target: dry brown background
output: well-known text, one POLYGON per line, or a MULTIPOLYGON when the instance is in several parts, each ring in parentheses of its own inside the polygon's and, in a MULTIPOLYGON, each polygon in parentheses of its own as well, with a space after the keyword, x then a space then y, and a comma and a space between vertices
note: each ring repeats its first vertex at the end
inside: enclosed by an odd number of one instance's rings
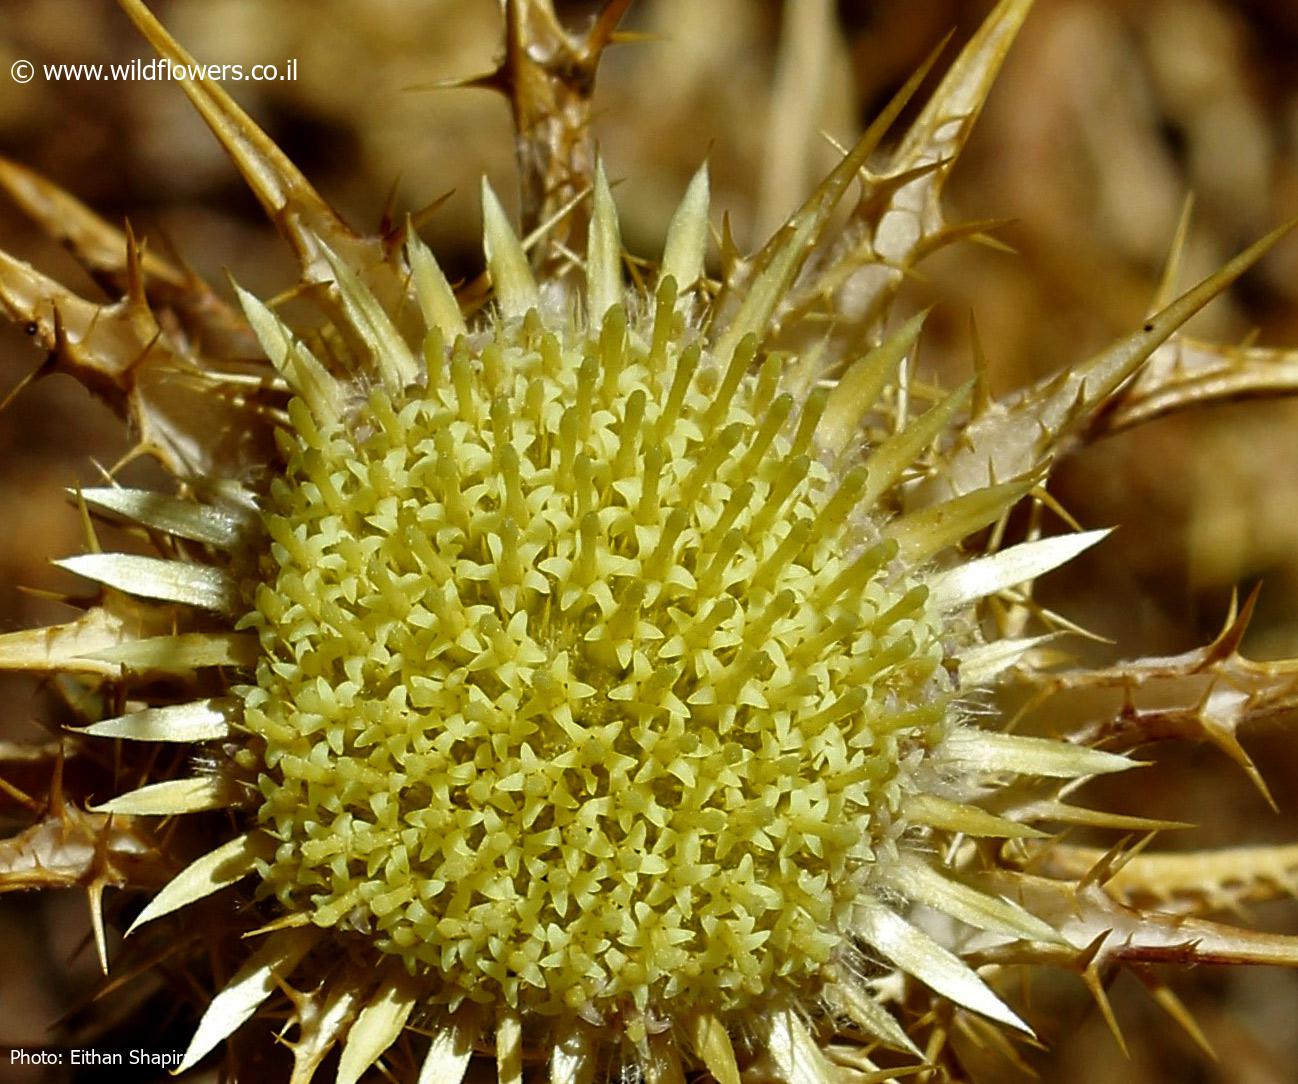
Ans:
MULTIPOLYGON (((952 380, 969 372, 967 322, 973 310, 1001 391, 1078 359, 1141 321, 1186 193, 1197 196, 1188 273, 1203 274, 1269 227, 1298 213, 1298 5, 1288 0, 1038 0, 948 193, 951 211, 967 217, 1015 217, 1000 235, 1017 254, 969 246, 931 261, 907 303, 936 303, 921 357, 952 380)), ((422 232, 455 276, 479 265, 477 179, 485 171, 502 193, 512 193, 511 131, 505 102, 482 90, 415 92, 404 87, 486 70, 498 48, 499 8, 490 0, 158 0, 158 14, 204 62, 298 63, 298 82, 230 84, 230 89, 357 227, 375 227, 390 189, 404 211, 454 188, 454 195, 422 232)), ((1233 585, 1265 584, 1249 648, 1256 657, 1298 655, 1298 404, 1233 404, 1151 425, 1089 449, 1058 472, 1055 491, 1086 526, 1122 525, 1112 541, 1046 585, 1045 596, 1064 613, 1117 641, 1110 654, 1126 656, 1189 649, 1216 631, 1233 585)), ((227 161, 172 83, 11 82, 10 63, 106 62, 147 55, 112 0, 4 0, 0 7, 0 153, 30 165, 220 283, 227 270, 252 289, 271 294, 292 283, 291 264, 227 161)), ((612 51, 600 84, 598 130, 633 251, 651 255, 690 174, 707 155, 714 180, 714 211, 729 210, 739 239, 752 243, 834 157, 827 141, 766 138, 782 5, 764 0, 643 0, 627 23, 660 39, 612 51), (765 196, 756 179, 767 173, 785 179, 765 196)), ((1206 971, 1177 983, 1222 1058, 1208 1063, 1130 980, 1113 992, 1133 1053, 1124 1061, 1073 977, 1034 984, 1034 1016, 1054 1051, 1030 1058, 1044 1080, 1277 1084, 1298 1080, 1298 976, 1265 971, 1206 971)), ((46 561, 80 548, 79 522, 61 494, 130 447, 119 422, 75 384, 61 376, 30 387, 0 419, 0 631, 66 617, 63 609, 17 589, 71 587, 46 561)), ((817 128, 848 141, 949 28, 956 49, 992 5, 952 0, 842 0, 826 62, 807 77, 822 93, 817 128)), ((1203 823, 1172 846, 1298 840, 1298 759, 1290 733, 1253 734, 1248 740, 1283 808, 1275 817, 1215 750, 1179 750, 1103 798, 1119 808, 1203 823)), ((39 1045, 57 1016, 88 989, 95 971, 81 895, 0 901, 0 1044, 39 1045)), ((1194 325, 1200 336, 1298 347, 1298 242, 1288 241, 1194 325)), ((0 203, 0 246, 94 296, 88 280, 11 207, 0 203)), ((9 679, 0 685, 0 737, 38 737, 43 694, 9 679)), ((0 394, 41 360, 19 329, 0 327, 0 394)), ((1296 929, 1292 906, 1253 916, 1270 927, 1296 929)), ((0 1080, 41 1079, 0 1065, 0 1080)), ((577 20, 589 5, 562 5, 577 20)))

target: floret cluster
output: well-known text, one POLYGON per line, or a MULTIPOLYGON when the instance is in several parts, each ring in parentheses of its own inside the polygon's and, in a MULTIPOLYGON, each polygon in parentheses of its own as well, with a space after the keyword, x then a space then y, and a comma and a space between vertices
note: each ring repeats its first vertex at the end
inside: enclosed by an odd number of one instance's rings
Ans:
POLYGON ((751 337, 722 359, 691 334, 669 281, 649 314, 631 320, 615 305, 595 329, 547 328, 536 311, 448 344, 434 331, 425 345, 427 380, 398 395, 378 389, 345 420, 321 424, 296 400, 283 440, 288 475, 274 485, 266 526, 272 540, 251 616, 265 652, 256 687, 245 688, 245 723, 264 743, 259 821, 281 844, 260 872, 270 891, 321 926, 358 929, 414 971, 440 973, 439 999, 504 1001, 539 1012, 672 1002, 734 1008, 815 972, 838 949, 876 846, 890 846, 907 750, 937 744, 945 730, 938 631, 924 588, 906 579, 860 505, 866 475, 822 462, 815 435, 825 398, 781 392, 777 359, 756 359, 751 337))

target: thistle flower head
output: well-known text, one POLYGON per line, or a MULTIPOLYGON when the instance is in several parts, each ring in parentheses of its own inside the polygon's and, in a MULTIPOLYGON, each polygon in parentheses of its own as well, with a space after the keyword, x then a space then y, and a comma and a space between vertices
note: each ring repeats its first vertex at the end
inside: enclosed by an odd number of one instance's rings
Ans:
POLYGON ((824 394, 795 405, 751 336, 720 358, 688 320, 669 276, 652 299, 635 296, 584 322, 500 311, 475 332, 432 324, 422 350, 428 369, 396 395, 380 387, 346 417, 313 418, 300 400, 291 405, 284 477, 272 484, 266 522, 271 541, 252 619, 265 654, 244 700, 244 724, 264 745, 259 822, 282 846, 261 875, 287 908, 306 909, 316 924, 368 930, 382 950, 445 981, 437 999, 489 1001, 546 1012, 615 1006, 731 1009, 806 983, 840 948, 877 847, 894 853, 906 762, 939 744, 948 729, 939 622, 913 572, 892 566, 897 548, 859 506, 868 475, 858 468, 837 479, 816 440, 824 394))
MULTIPOLYGON (((911 1039, 862 978, 888 969, 966 1012, 1029 1030, 983 976, 907 914, 920 903, 1000 945, 1036 945, 1079 957, 1091 942, 1063 936, 1070 905, 1029 879, 975 885, 944 866, 966 837, 1009 841, 1039 835, 1040 791, 1132 765, 1114 752, 980 727, 971 709, 982 688, 1041 641, 999 637, 980 606, 1073 558, 1104 532, 1036 539, 972 558, 960 546, 1042 485, 1053 452, 1175 327, 1262 252, 1263 242, 1151 320, 1141 332, 1025 401, 970 411, 972 382, 915 413, 906 363, 923 317, 816 349, 798 315, 872 259, 857 249, 834 264, 822 241, 829 217, 923 72, 763 250, 716 282, 707 278, 708 177, 701 169, 682 198, 655 271, 626 274, 616 206, 602 167, 591 167, 585 244, 555 245, 562 268, 540 275, 489 187, 483 189, 488 297, 451 284, 418 236, 375 247, 345 229, 260 131, 211 83, 186 87, 295 246, 326 323, 298 331, 247 291, 220 318, 265 353, 267 397, 250 407, 237 376, 211 369, 225 410, 273 435, 275 452, 223 451, 191 418, 182 496, 111 487, 83 492, 89 507, 148 529, 159 556, 89 553, 60 562, 104 586, 105 598, 56 664, 129 687, 145 705, 83 728, 86 738, 202 747, 201 771, 142 780, 92 812, 128 821, 220 811, 238 830, 213 850, 194 852, 136 917, 132 931, 194 908, 241 881, 253 887, 226 920, 255 941, 206 1009, 183 1062, 190 1068, 283 988, 289 999, 297 1083, 341 1042, 338 1079, 353 1084, 390 1048, 431 1032, 418 1079, 459 1081, 476 1046, 493 1043, 502 1081, 521 1081, 523 1056, 540 1048, 555 1079, 584 1078, 611 1059, 667 1084, 698 1063, 723 1084, 737 1084, 741 1052, 765 1051, 796 1084, 831 1078, 817 1034, 850 1021, 858 1040, 914 1051, 911 1039)), ((37 322, 67 364, 110 366, 140 347, 170 374, 193 371, 196 353, 152 314, 142 256, 128 244, 122 322, 82 310, 26 268, 0 280, 6 305, 37 322)), ((1027 5, 1006 0, 973 53, 991 71, 1027 5)), ((136 0, 122 3, 166 57, 188 57, 136 0)), ((112 378, 133 409, 140 404, 139 358, 112 378)), ((589 85, 556 60, 549 77, 566 91, 589 85)), ((29 644, 8 638, 0 659, 29 644)), ((206 319, 192 304, 176 320, 206 319)))
MULTIPOLYGON (((976 740, 954 705, 954 649, 974 643, 968 626, 948 619, 968 598, 932 598, 924 559, 949 542, 949 526, 886 519, 874 506, 964 401, 966 388, 869 455, 844 438, 889 389, 920 320, 857 361, 849 380, 794 396, 782 358, 759 351, 757 334, 709 334, 705 309, 664 270, 654 293, 623 286, 616 210, 602 170, 596 171, 584 293, 547 305, 494 195, 484 187, 487 262, 497 293, 492 310, 468 324, 432 254, 412 237, 406 252, 426 329, 409 345, 369 290, 327 249, 339 301, 339 338, 357 341, 369 380, 342 382, 259 300, 240 292, 247 318, 295 394, 277 438, 286 466, 263 497, 257 573, 243 584, 261 651, 255 683, 238 688, 236 765, 256 780, 258 833, 275 846, 254 862, 263 888, 287 913, 399 959, 429 1005, 479 1004, 538 1017, 617 1019, 642 1044, 650 1021, 680 1021, 700 1013, 729 1023, 755 1007, 796 1005, 848 960, 869 892, 894 880, 909 822, 903 808, 957 737, 976 740)), ((705 171, 675 219, 665 261, 697 276, 704 263, 705 171)), ((1064 775, 1126 767, 1120 757, 1056 749, 1064 775)), ((1028 487, 981 490, 971 508, 983 523, 1028 487)))

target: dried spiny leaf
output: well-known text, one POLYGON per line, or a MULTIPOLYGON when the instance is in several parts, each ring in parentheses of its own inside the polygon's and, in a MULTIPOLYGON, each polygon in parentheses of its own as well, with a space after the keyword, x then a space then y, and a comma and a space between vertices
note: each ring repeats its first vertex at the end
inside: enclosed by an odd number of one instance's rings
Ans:
MULTIPOLYGON (((1135 855, 1118 872, 1104 882, 1104 890, 1126 906, 1154 909, 1164 913, 1200 916, 1229 911, 1240 911, 1245 905, 1298 895, 1298 845, 1280 845, 1224 848, 1212 850, 1135 855)), ((1022 857, 1022 864, 1040 874, 1061 879, 1081 876, 1101 859, 1103 853, 1096 848, 1055 843, 1041 846, 1030 840, 1008 849, 1010 854, 1022 857)))
POLYGON ((1279 348, 1215 344, 1179 335, 1156 350, 1134 380, 1119 392, 1105 411, 1096 416, 1084 439, 1091 441, 1179 411, 1221 402, 1292 395, 1298 388, 1298 351, 1279 348))
POLYGON ((1298 941, 1289 936, 1233 927, 1204 919, 1123 905, 1100 883, 1084 884, 1013 871, 989 873, 986 878, 993 887, 1051 925, 1066 939, 1071 948, 1019 942, 974 952, 972 963, 1015 963, 1036 962, 1098 970, 1132 964, 1269 964, 1287 966, 1298 964, 1298 941))
POLYGON ((1152 317, 1139 330, 1091 358, 1017 392, 991 406, 967 426, 945 464, 918 496, 922 500, 930 501, 1013 476, 1074 449, 1117 390, 1138 371, 1156 349, 1169 339, 1185 322, 1256 263, 1295 225, 1291 222, 1269 233, 1152 317))
POLYGON ((947 228, 941 204, 941 188, 972 133, 973 127, 1008 52, 1032 5, 1032 0, 1001 0, 957 59, 887 165, 878 175, 862 172, 864 192, 857 209, 824 260, 812 269, 789 301, 789 309, 800 310, 833 291, 833 308, 845 339, 883 314, 911 266, 936 246, 947 228))
POLYGON ((1238 732, 1249 726, 1291 718, 1298 705, 1298 668, 1293 661, 1255 662, 1243 656, 1238 650, 1256 601, 1256 591, 1212 644, 1177 655, 1132 660, 1109 667, 1044 672, 1025 665, 1016 673, 1019 680, 1036 690, 1032 703, 1037 708, 1055 697, 1112 690, 1121 701, 1107 713, 1089 712, 1087 720, 1066 732, 1073 741, 1120 751, 1131 751, 1143 745, 1165 741, 1208 741, 1217 746, 1243 768, 1260 793, 1275 806, 1264 780, 1241 745, 1238 732))
POLYGON ((88 812, 69 802, 17 835, 0 841, 0 893, 39 888, 91 887, 95 885, 155 889, 165 882, 172 870, 171 863, 160 854, 155 837, 136 818, 88 812))

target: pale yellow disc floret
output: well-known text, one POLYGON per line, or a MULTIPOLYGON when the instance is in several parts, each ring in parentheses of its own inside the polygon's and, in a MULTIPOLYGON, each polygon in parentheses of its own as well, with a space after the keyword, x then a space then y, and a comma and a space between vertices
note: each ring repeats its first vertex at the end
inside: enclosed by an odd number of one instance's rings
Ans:
POLYGON ((756 365, 751 338, 720 359, 687 331, 668 285, 643 321, 611 308, 598 331, 503 319, 445 349, 437 332, 426 345, 429 381, 397 398, 379 389, 345 421, 320 424, 296 401, 282 439, 288 469, 273 486, 266 526, 271 540, 251 616, 266 655, 244 697, 246 726, 261 739, 260 823, 281 845, 261 870, 268 892, 318 925, 352 930, 429 978, 431 1001, 480 1000, 543 1013, 622 1007, 733 1010, 773 992, 798 990, 843 947, 856 898, 879 848, 893 846, 905 767, 947 734, 938 625, 919 582, 897 568, 892 543, 873 541, 860 469, 838 476, 819 460, 815 429, 823 397, 797 404, 779 389, 777 361, 756 365))

